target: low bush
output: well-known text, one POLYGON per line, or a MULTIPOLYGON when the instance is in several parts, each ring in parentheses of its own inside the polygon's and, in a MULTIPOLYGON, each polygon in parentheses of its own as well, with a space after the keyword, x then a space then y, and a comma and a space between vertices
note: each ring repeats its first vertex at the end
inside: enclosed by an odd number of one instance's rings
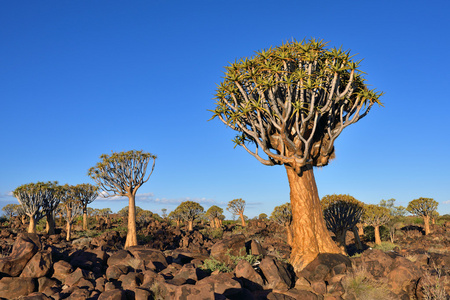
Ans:
POLYGON ((363 300, 377 300, 379 299, 392 300, 396 299, 392 296, 391 297, 388 287, 384 284, 371 279, 371 277, 364 267, 360 267, 355 269, 353 273, 347 276, 342 280, 342 284, 346 293, 346 294, 354 296, 354 299, 363 300))

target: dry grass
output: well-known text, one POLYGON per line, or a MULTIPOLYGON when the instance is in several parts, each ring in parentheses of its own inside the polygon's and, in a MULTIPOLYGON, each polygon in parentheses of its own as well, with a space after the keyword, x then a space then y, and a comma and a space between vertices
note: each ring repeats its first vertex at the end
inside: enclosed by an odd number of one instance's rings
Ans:
POLYGON ((422 288, 423 295, 425 300, 445 300, 450 299, 450 295, 447 294, 444 287, 446 286, 447 282, 447 278, 443 274, 441 269, 439 269, 433 262, 433 267, 436 274, 435 276, 431 276, 429 272, 423 277, 424 282, 422 288))

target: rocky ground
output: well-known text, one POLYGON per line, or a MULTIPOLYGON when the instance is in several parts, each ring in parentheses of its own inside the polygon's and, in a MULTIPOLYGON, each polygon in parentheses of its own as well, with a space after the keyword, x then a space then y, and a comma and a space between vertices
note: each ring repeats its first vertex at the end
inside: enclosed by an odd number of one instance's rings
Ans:
POLYGON ((0 232, 0 299, 225 299, 406 299, 449 299, 450 285, 450 226, 434 226, 432 235, 424 236, 420 227, 407 228, 399 232, 395 242, 398 246, 391 250, 385 251, 370 248, 371 244, 366 242, 364 252, 351 256, 325 254, 321 255, 301 272, 296 274, 288 263, 290 248, 286 243, 283 228, 268 222, 251 221, 248 227, 225 226, 223 231, 198 228, 191 233, 175 228, 164 222, 153 221, 140 231, 142 244, 123 251, 125 235, 112 228, 92 237, 86 236, 86 232, 78 232, 70 242, 65 241, 65 234, 62 230, 56 235, 27 234, 24 227, 16 223, 3 227, 0 232))

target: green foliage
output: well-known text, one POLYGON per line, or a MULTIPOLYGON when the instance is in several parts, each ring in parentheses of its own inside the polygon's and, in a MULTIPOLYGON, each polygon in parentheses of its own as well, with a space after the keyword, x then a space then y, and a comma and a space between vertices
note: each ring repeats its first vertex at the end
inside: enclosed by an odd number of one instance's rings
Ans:
POLYGON ((417 216, 423 217, 432 216, 433 212, 435 212, 437 209, 439 203, 433 199, 431 198, 421 198, 423 197, 413 200, 408 204, 407 211, 417 216))
POLYGON ((127 152, 112 152, 111 155, 103 154, 100 157, 101 161, 99 162, 93 167, 89 169, 88 174, 98 185, 103 190, 107 192, 107 196, 116 195, 125 196, 135 194, 138 188, 147 181, 153 172, 157 156, 147 152, 132 150, 127 152), (148 164, 150 160, 153 160, 152 170, 145 179, 148 164))
MULTIPOLYGON (((365 239, 369 241, 373 241, 375 238, 374 227, 372 226, 368 226, 364 228, 364 235, 365 239)), ((382 241, 386 241, 390 239, 390 231, 388 227, 384 226, 380 226, 379 229, 380 233, 380 237, 382 241)))
POLYGON ((204 235, 211 239, 220 239, 222 238, 224 233, 222 229, 220 228, 206 228, 199 231, 204 235))
POLYGON ((17 211, 19 206, 18 204, 6 204, 2 209, 2 210, 8 219, 10 219, 15 215, 17 215, 17 211))
POLYGON ((223 214, 223 209, 215 205, 213 205, 207 210, 205 214, 207 218, 211 219, 218 218, 223 214))
POLYGON ((181 214, 181 218, 184 220, 189 221, 193 221, 200 216, 200 215, 204 210, 204 209, 199 203, 192 201, 184 201, 176 208, 176 212, 177 211, 181 214))
POLYGON ((379 245, 375 245, 371 248, 376 249, 378 249, 384 251, 384 252, 393 250, 394 248, 399 247, 399 246, 391 242, 383 242, 379 245))
POLYGON ((395 206, 394 204, 396 200, 392 198, 391 199, 385 200, 381 200, 379 204, 379 206, 389 209, 390 213, 392 217, 402 217, 406 215, 407 213, 407 209, 402 206, 395 206))
POLYGON ((271 215, 270 219, 279 224, 283 226, 291 225, 292 221, 292 212, 291 205, 289 202, 282 205, 278 206, 275 207, 271 215))
POLYGON ((246 204, 245 200, 244 200, 240 198, 238 199, 230 200, 227 206, 227 210, 232 213, 236 215, 243 214, 246 204))
POLYGON ((226 273, 232 272, 233 270, 224 263, 217 260, 213 258, 208 258, 210 259, 206 259, 200 268, 206 271, 211 272, 218 270, 221 272, 226 273))
POLYGON ((380 226, 386 224, 390 221, 391 217, 390 211, 387 208, 376 205, 369 204, 364 206, 363 222, 368 225, 371 226, 380 226))
POLYGON ((343 286, 346 293, 355 297, 355 299, 362 300, 377 300, 381 299, 390 300, 396 299, 390 295, 388 286, 383 283, 375 281, 369 273, 363 268, 357 268, 353 273, 344 277, 341 282, 343 286))
POLYGON ((239 252, 240 255, 235 256, 230 253, 231 249, 228 249, 227 253, 226 254, 230 259, 231 260, 233 265, 236 265, 240 262, 238 261, 244 260, 248 262, 252 265, 261 260, 262 256, 262 255, 255 256, 246 252, 246 248, 244 246, 239 252))
POLYGON ((356 122, 367 114, 374 103, 382 104, 379 99, 382 94, 368 88, 359 67, 359 61, 354 61, 350 53, 339 48, 327 49, 326 44, 321 40, 310 39, 309 41, 292 41, 279 46, 257 52, 255 56, 236 61, 226 68, 223 82, 218 85, 215 97, 217 101, 212 118, 218 118, 225 124, 238 132, 234 142, 236 146, 242 146, 252 155, 265 165, 288 164, 300 173, 300 168, 308 163, 317 166, 327 165, 329 159, 334 153, 334 142, 345 127, 356 122), (256 150, 248 149, 248 144, 255 146, 256 150), (261 150, 268 158, 261 156, 257 150, 261 150))
POLYGON ((59 188, 57 180, 53 182, 49 181, 47 182, 41 182, 25 184, 18 187, 13 191, 13 195, 17 198, 22 207, 25 214, 32 216, 37 220, 41 219, 45 214, 45 212, 55 209, 59 202, 58 195, 58 190, 59 188))
POLYGON ((353 197, 349 195, 340 195, 335 194, 331 195, 327 195, 322 198, 321 203, 327 227, 329 230, 336 234, 337 232, 341 231, 351 230, 359 222, 361 217, 363 213, 363 208, 364 204, 353 197))

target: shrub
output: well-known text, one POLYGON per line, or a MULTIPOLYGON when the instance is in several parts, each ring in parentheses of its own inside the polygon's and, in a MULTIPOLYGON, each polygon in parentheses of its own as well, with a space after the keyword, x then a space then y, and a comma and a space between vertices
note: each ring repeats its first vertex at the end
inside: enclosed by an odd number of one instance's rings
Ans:
POLYGON ((232 272, 232 269, 228 267, 225 263, 219 261, 213 258, 208 258, 210 259, 206 259, 200 268, 206 271, 211 272, 218 270, 225 273, 232 272))
POLYGON ((378 249, 384 251, 384 252, 393 250, 395 247, 399 247, 395 244, 390 242, 383 242, 379 245, 375 245, 371 248, 378 249))
MULTIPOLYGON (((364 236, 366 240, 372 241, 375 239, 375 235, 374 228, 373 226, 368 226, 364 228, 364 236)), ((383 240, 385 241, 390 239, 390 232, 388 228, 384 226, 380 226, 380 235, 382 242, 383 240)))
POLYGON ((342 280, 342 284, 346 293, 346 294, 353 295, 355 299, 362 300, 377 300, 379 299, 392 300, 396 299, 394 297, 390 296, 388 287, 384 284, 371 279, 371 277, 364 267, 361 267, 354 270, 353 274, 347 276, 342 280))
POLYGON ((244 247, 239 251, 241 255, 235 256, 229 253, 231 249, 228 250, 226 255, 228 256, 234 265, 237 265, 239 261, 244 260, 245 260, 251 264, 252 265, 261 260, 262 256, 263 255, 254 256, 256 255, 248 254, 246 251, 245 247, 244 247))

